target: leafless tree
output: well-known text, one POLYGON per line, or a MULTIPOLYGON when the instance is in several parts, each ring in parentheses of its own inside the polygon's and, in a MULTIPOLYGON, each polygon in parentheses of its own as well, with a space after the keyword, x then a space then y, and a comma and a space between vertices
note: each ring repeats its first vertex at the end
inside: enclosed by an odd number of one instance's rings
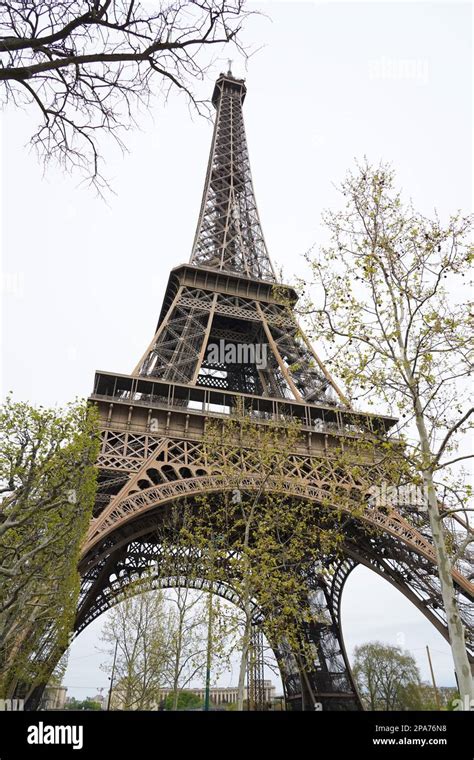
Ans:
POLYGON ((105 132, 113 135, 121 148, 125 147, 121 137, 123 129, 134 125, 137 108, 148 105, 152 92, 166 97, 171 89, 182 90, 199 112, 203 112, 206 104, 196 97, 193 83, 202 78, 211 64, 205 49, 231 42, 244 52, 238 40, 239 31, 248 12, 244 10, 245 0, 145 0, 141 3, 134 0, 17 0, 13 2, 0 2, 0 79, 4 103, 38 108, 41 120, 31 140, 45 163, 54 158, 65 170, 80 169, 99 190, 105 185, 100 168, 99 136, 105 132))

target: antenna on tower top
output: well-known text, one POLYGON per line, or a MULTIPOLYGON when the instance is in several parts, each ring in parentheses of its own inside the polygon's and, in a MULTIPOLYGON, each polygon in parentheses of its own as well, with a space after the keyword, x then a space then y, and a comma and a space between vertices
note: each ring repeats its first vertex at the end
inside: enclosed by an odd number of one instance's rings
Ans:
POLYGON ((232 73, 231 67, 233 62, 231 59, 228 59, 228 70, 227 75, 229 76, 233 76, 232 73))

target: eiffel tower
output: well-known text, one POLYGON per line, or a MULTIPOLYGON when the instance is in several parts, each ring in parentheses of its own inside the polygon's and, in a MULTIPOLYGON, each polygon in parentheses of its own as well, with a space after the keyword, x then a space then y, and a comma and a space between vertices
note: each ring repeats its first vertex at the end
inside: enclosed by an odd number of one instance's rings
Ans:
MULTIPOLYGON (((207 419, 229 417, 243 399, 255 420, 298 419, 301 425, 301 449, 288 456, 288 496, 319 502, 321 491, 335 480, 351 488, 359 487, 349 473, 340 472, 331 459, 331 447, 345 438, 387 431, 397 422, 393 417, 355 412, 298 325, 294 310, 297 294, 293 288, 279 282, 267 251, 253 189, 243 118, 246 84, 229 72, 218 77, 212 96, 216 117, 200 213, 190 261, 171 269, 156 330, 150 343, 131 375, 97 371, 91 400, 99 409, 102 441, 99 459, 99 490, 80 565, 82 588, 76 623, 77 633, 123 597, 129 584, 143 579, 142 590, 188 583, 202 589, 209 589, 209 579, 187 580, 178 566, 172 579, 160 573, 161 548, 154 532, 167 506, 202 493, 217 493, 230 485, 210 471, 203 456, 201 442, 207 419), (249 354, 238 362, 225 360, 228 347, 266 345, 266 363, 249 354), (209 352, 211 344, 224 349, 217 357, 209 352)), ((368 508, 360 519, 346 518, 344 556, 322 555, 309 580, 307 602, 311 615, 304 633, 314 652, 314 663, 302 672, 291 653, 275 646, 288 710, 314 710, 317 702, 326 710, 358 710, 362 707, 350 669, 341 630, 341 595, 347 578, 358 564, 371 569, 405 595, 447 639, 447 628, 426 517, 394 509, 368 508)), ((459 569, 452 571, 466 628, 472 631, 472 616, 468 604, 474 595, 474 586, 459 569)), ((241 471, 249 491, 258 490, 261 477, 243 450, 241 471)), ((237 601, 232 589, 222 583, 213 591, 232 601, 237 601)), ((472 637, 467 644, 474 657, 472 637)))

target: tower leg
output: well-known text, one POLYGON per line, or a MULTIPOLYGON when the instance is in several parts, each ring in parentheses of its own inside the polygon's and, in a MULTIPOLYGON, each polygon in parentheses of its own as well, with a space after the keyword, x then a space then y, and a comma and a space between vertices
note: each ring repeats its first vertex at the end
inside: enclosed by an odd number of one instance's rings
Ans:
POLYGON ((301 640, 301 651, 306 653, 304 657, 299 653, 293 653, 281 647, 276 651, 280 666, 288 710, 297 711, 360 711, 362 707, 346 655, 337 611, 332 611, 331 598, 325 586, 309 591, 308 603, 311 621, 303 626, 300 633, 301 640))

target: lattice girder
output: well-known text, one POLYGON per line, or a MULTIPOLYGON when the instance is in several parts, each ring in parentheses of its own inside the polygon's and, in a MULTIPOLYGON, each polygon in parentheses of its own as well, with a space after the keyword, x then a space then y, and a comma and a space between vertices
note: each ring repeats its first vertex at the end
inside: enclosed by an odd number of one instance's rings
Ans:
MULTIPOLYGON (((148 515, 152 521, 166 505, 200 493, 220 493, 236 485, 221 476, 215 462, 208 462, 200 440, 147 434, 127 433, 104 429, 102 455, 112 450, 122 461, 122 467, 131 469, 127 481, 106 507, 98 510, 92 524, 84 554, 85 567, 92 568, 103 554, 102 545, 106 555, 113 550, 118 525, 126 538, 132 526, 148 515), (136 469, 134 453, 149 452, 148 459, 142 461, 140 469, 136 469)), ((358 518, 359 524, 369 530, 364 557, 359 553, 357 559, 384 576, 406 594, 446 636, 439 585, 436 580, 434 550, 429 540, 394 510, 388 512, 369 507, 358 518), (389 541, 393 568, 380 562, 389 541), (377 553, 371 546, 380 541, 377 553), (374 551, 379 560, 374 563, 374 551)), ((327 500, 327 493, 337 494, 339 488, 347 501, 347 494, 354 494, 356 499, 366 492, 368 481, 359 473, 357 478, 352 471, 341 472, 340 463, 325 451, 311 454, 290 451, 277 479, 280 492, 283 478, 285 492, 289 498, 307 498, 318 504, 327 500)), ((261 484, 261 474, 250 449, 242 447, 233 460, 239 487, 251 492, 257 491, 261 484)), ((472 598, 472 584, 455 571, 455 581, 460 592, 472 598)), ((466 605, 460 604, 468 628, 473 624, 466 605)), ((221 454, 227 469, 230 463, 224 446, 221 454)), ((369 467, 371 481, 377 474, 373 464, 369 467)), ((338 624, 337 614, 333 608, 334 622, 338 624)), ((268 488, 273 487, 269 478, 268 488)))
POLYGON ((191 259, 193 265, 235 271, 260 280, 275 281, 275 274, 268 254, 259 219, 252 183, 242 110, 242 105, 246 90, 243 81, 222 75, 216 84, 214 102, 216 109, 216 119, 201 209, 191 259))
POLYGON ((139 375, 184 383, 194 383, 263 395, 302 399, 334 404, 341 403, 337 387, 330 376, 319 368, 316 357, 307 346, 293 312, 289 307, 263 298, 253 299, 243 296, 207 291, 201 287, 192 288, 183 282, 178 289, 166 316, 160 324, 150 347, 136 368, 139 375), (230 362, 210 363, 207 357, 209 346, 222 344, 223 349, 227 345, 259 347, 264 353, 264 362, 246 366, 230 362), (212 379, 206 371, 215 369, 216 377, 212 379))

